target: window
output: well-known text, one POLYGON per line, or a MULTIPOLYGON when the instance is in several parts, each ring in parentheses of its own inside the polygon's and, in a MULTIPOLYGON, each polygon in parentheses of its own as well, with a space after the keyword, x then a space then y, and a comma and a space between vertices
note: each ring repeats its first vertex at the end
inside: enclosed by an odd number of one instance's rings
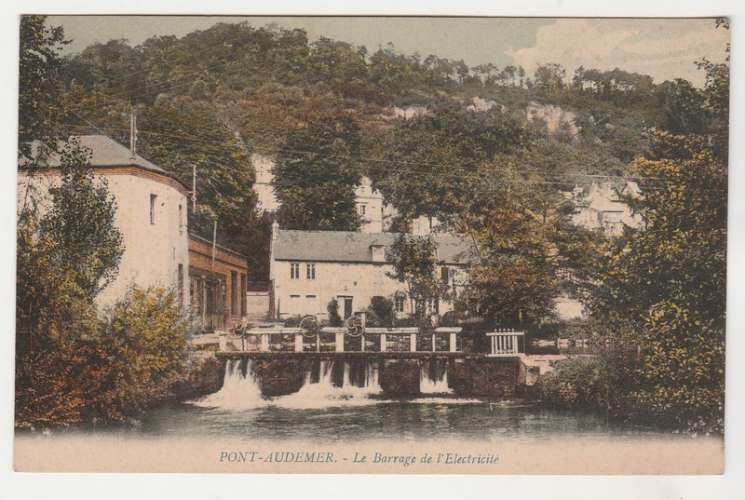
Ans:
POLYGON ((397 294, 395 297, 395 311, 398 313, 402 313, 404 312, 405 302, 405 296, 402 294, 397 294))
POLYGON ((363 216, 366 215, 366 205, 362 204, 358 205, 358 211, 359 215, 363 216))
POLYGON ((153 194, 150 194, 150 224, 153 225, 156 223, 156 211, 157 195, 153 194))
POLYGON ((291 263, 290 266, 290 275, 291 279, 299 279, 299 263, 291 263))
POLYGON ((449 268, 448 268, 444 266, 442 267, 441 268, 441 282, 445 284, 449 283, 449 268))
POLYGON ((241 273, 241 284, 240 288, 241 292, 241 316, 245 316, 247 313, 247 277, 245 273, 241 273))
POLYGON ((309 280, 315 280, 316 275, 315 272, 315 264, 313 263, 308 263, 310 264, 306 264, 306 278, 309 280))
POLYGON ((183 234, 183 226, 184 228, 183 221, 183 207, 180 203, 178 206, 178 216, 179 230, 179 234, 183 234))
POLYGON ((231 277, 230 275, 231 285, 231 295, 230 300, 231 314, 235 317, 238 313, 238 273, 234 271, 231 271, 231 277))

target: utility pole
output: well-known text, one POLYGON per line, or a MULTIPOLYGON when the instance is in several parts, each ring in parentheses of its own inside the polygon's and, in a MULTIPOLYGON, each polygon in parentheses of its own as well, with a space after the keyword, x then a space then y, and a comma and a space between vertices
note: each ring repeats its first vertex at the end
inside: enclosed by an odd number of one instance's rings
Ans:
POLYGON ((212 270, 214 273, 214 267, 216 255, 216 246, 217 224, 217 218, 215 217, 213 224, 213 230, 212 247, 211 264, 212 270))
POLYGON ((136 154, 137 129, 136 118, 136 113, 135 109, 132 104, 130 107, 130 148, 131 158, 135 160, 136 154))
POLYGON ((192 164, 192 191, 191 195, 192 203, 192 212, 196 214, 196 164, 192 164))

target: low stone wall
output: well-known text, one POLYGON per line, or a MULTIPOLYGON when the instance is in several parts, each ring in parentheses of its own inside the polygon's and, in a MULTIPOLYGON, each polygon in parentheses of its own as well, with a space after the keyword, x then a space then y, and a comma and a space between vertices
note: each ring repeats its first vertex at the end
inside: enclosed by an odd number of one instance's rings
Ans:
POLYGON ((177 399, 182 401, 199 397, 218 391, 222 386, 224 378, 225 366, 225 360, 216 357, 213 352, 203 351, 197 351, 190 354, 189 360, 185 379, 178 383, 174 388, 174 394, 177 399))
POLYGON ((385 394, 396 397, 403 396, 414 396, 419 394, 420 372, 420 363, 418 360, 403 359, 399 360, 386 360, 382 362, 383 364, 379 376, 379 382, 385 394))
POLYGON ((311 369, 313 360, 284 357, 280 357, 273 359, 263 359, 254 361, 253 369, 262 391, 263 395, 272 397, 290 394, 299 391, 303 384, 306 372, 311 369))
POLYGON ((512 398, 520 393, 525 380, 523 363, 518 357, 512 358, 459 359, 450 364, 448 375, 450 384, 456 394, 467 397, 472 396, 496 398, 512 398))

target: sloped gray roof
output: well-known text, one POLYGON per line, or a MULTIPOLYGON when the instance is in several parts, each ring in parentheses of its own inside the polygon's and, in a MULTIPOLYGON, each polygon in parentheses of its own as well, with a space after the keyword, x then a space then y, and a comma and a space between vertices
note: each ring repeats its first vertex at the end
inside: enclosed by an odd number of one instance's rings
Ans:
MULTIPOLYGON (((80 145, 90 150, 91 154, 90 161, 90 166, 96 168, 134 166, 173 178, 183 184, 176 176, 139 155, 132 155, 129 149, 106 135, 82 135, 78 136, 72 136, 71 139, 77 140, 80 145)), ((45 163, 45 167, 55 168, 59 167, 61 162, 58 154, 51 153, 45 163)), ((32 149, 36 150, 36 146, 32 149)))
MULTIPOLYGON (((295 260, 329 262, 373 262, 370 246, 383 246, 387 249, 393 244, 399 233, 375 233, 332 231, 314 231, 280 230, 274 243, 273 254, 275 260, 295 260)), ((472 261, 472 246, 461 236, 436 232, 433 236, 437 244, 438 261, 447 264, 467 264, 472 261)))

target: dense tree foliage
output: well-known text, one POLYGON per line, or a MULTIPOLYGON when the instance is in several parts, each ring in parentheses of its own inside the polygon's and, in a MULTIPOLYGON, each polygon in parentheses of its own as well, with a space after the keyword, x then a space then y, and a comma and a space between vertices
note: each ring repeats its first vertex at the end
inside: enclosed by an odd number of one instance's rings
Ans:
POLYGON ((63 63, 60 53, 66 42, 62 28, 46 26, 46 16, 22 16, 20 26, 19 88, 18 157, 28 159, 39 154, 32 155, 31 142, 38 141, 49 151, 56 149, 59 125, 59 118, 55 112, 60 94, 59 73, 63 63))
POLYGON ((355 187, 360 181, 358 161, 359 137, 356 125, 343 117, 335 122, 312 124, 306 128, 290 134, 274 169, 274 189, 280 205, 277 215, 281 227, 288 229, 317 230, 355 230, 359 227, 360 219, 356 209, 355 187))
POLYGON ((598 260, 597 271, 589 285, 588 302, 594 317, 609 335, 621 336, 641 346, 641 363, 634 373, 634 383, 622 387, 630 408, 686 429, 720 432, 723 428, 727 215, 727 159, 723 146, 727 144, 728 76, 727 66, 702 63, 707 73, 707 84, 702 94, 685 93, 681 98, 681 108, 699 116, 694 120, 677 122, 672 131, 654 131, 650 157, 636 161, 633 167, 639 178, 640 195, 626 197, 626 201, 642 219, 642 227, 628 231, 623 239, 609 242, 608 250, 598 260))
POLYGON ((398 236, 388 251, 386 258, 394 266, 390 276, 406 285, 407 295, 412 302, 416 318, 423 319, 427 311, 428 304, 445 297, 448 292, 447 288, 437 276, 437 242, 430 236, 413 236, 403 233, 398 236))

